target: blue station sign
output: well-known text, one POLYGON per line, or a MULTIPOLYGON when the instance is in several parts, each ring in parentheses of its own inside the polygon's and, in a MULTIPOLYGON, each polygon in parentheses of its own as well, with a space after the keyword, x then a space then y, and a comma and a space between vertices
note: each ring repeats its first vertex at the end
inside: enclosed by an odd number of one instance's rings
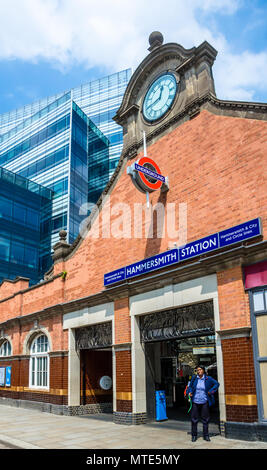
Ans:
POLYGON ((178 263, 191 258, 205 254, 214 250, 235 244, 258 236, 262 234, 261 223, 260 217, 252 220, 195 241, 187 244, 181 247, 172 249, 165 252, 137 262, 104 275, 104 286, 108 286, 117 282, 121 281, 145 274, 154 270, 160 269, 170 265, 178 263))

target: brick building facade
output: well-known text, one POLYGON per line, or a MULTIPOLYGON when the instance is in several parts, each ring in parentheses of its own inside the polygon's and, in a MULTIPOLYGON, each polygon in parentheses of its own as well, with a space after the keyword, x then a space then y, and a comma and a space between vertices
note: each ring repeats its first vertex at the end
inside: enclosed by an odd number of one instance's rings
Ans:
MULTIPOLYGON (((226 437, 240 437, 244 439, 267 439, 267 354, 264 336, 267 318, 267 267, 266 124, 267 108, 265 104, 222 101, 215 94, 212 72, 216 52, 207 42, 189 50, 173 43, 163 45, 159 37, 154 43, 152 35, 149 53, 132 76, 115 119, 124 129, 124 146, 118 167, 79 235, 72 245, 67 245, 65 233, 61 232, 59 241, 54 248, 54 264, 42 283, 29 288, 27 279, 19 278, 14 281, 3 281, 0 287, 0 369, 11 367, 11 384, 0 383, 0 402, 22 406, 33 406, 56 413, 75 414, 113 411, 114 421, 118 423, 139 424, 155 418, 154 397, 156 389, 165 387, 170 412, 183 419, 180 395, 198 360, 204 362, 221 382, 217 399, 217 420, 226 437), (247 223, 259 223, 260 231, 185 259, 131 277, 115 279, 104 285, 105 275, 176 249, 186 237, 186 246, 214 234, 222 234, 224 230, 233 228, 233 233, 241 233, 247 223), (168 179, 168 190, 150 192, 148 209, 145 196, 132 182, 127 169, 143 155, 143 130, 146 134, 147 153, 168 179), (168 72, 177 79, 178 89, 172 102, 159 118, 149 121, 144 118, 143 103, 152 83, 168 72), (175 230, 168 231, 172 215, 175 208, 175 230), (186 208, 185 225, 179 224, 186 208)), ((164 84, 155 91, 153 105, 165 92, 164 84)))

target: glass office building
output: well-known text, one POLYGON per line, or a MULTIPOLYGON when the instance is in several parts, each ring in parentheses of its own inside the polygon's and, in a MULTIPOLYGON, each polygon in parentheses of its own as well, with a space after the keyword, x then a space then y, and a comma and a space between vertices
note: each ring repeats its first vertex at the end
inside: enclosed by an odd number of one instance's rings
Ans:
POLYGON ((87 202, 96 203, 114 170, 119 159, 122 147, 122 130, 112 119, 121 103, 122 98, 131 74, 131 70, 125 70, 74 89, 64 93, 52 96, 11 112, 0 115, 0 167, 39 185, 49 188, 52 192, 52 203, 51 212, 46 218, 42 217, 41 228, 42 236, 40 248, 39 270, 43 274, 51 265, 51 253, 53 245, 58 241, 58 234, 61 229, 66 229, 68 236, 68 242, 72 243, 79 233, 79 226, 85 216, 81 208, 87 202), (50 253, 45 249, 50 243, 50 253))
POLYGON ((31 279, 31 284, 39 281, 41 277, 41 262, 50 255, 51 248, 51 234, 44 232, 41 228, 45 220, 51 218, 53 194, 51 190, 26 179, 1 167, 0 170, 0 282, 6 278, 14 278, 18 276, 27 277, 31 279))
MULTIPOLYGON (((51 235, 51 248, 58 240, 58 233, 62 228, 67 230, 69 243, 73 242, 79 232, 79 226, 84 216, 79 215, 80 209, 88 200, 88 162, 99 157, 88 153, 92 141, 96 142, 96 147, 98 139, 102 143, 104 139, 101 133, 80 108, 72 101, 70 92, 53 102, 2 136, 0 144, 0 166, 48 188, 53 191, 52 216, 43 221, 42 230, 46 233, 51 235)), ((105 155, 108 163, 108 140, 105 138, 106 151, 105 155)), ((108 181, 108 166, 104 180, 108 181)), ((48 266, 45 259, 43 269, 48 266)), ((101 162, 96 162, 96 166, 101 166, 101 162)))
POLYGON ((122 148, 122 129, 112 119, 120 105, 126 88, 131 76, 131 69, 127 69, 88 83, 59 94, 48 97, 5 114, 0 115, 0 136, 15 128, 26 119, 29 118, 49 105, 68 93, 70 93, 75 102, 94 123, 108 139, 110 144, 109 151, 109 176, 111 176, 118 162, 122 148))

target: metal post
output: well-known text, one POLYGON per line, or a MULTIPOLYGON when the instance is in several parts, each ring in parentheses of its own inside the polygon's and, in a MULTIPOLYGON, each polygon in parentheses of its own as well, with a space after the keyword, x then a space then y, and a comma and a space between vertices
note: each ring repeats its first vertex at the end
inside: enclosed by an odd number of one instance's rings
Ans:
POLYGON ((146 145, 146 135, 144 130, 143 132, 143 140, 144 154, 145 158, 147 156, 146 145))
MULTIPOLYGON (((143 141, 144 153, 144 157, 148 156, 147 155, 146 144, 146 135, 144 130, 143 133, 143 141)), ((147 207, 148 209, 150 205, 149 198, 149 194, 150 193, 146 192, 146 199, 147 207)))
POLYGON ((149 198, 149 194, 150 193, 146 192, 146 197, 147 207, 148 209, 150 205, 149 198))

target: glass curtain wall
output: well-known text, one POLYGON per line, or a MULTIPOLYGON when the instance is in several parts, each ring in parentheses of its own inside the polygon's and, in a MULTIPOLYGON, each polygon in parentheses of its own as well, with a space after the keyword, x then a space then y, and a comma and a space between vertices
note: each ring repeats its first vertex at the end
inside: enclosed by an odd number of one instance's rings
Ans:
MULTIPOLYGON (((51 254, 54 244, 58 242, 58 234, 61 229, 67 230, 68 242, 72 243, 79 233, 79 225, 85 217, 80 208, 87 202, 96 203, 113 172, 119 159, 122 147, 122 129, 112 119, 120 105, 122 98, 131 75, 132 70, 128 69, 81 86, 64 93, 52 96, 0 116, 0 166, 28 182, 28 186, 36 184, 49 188, 52 192, 52 206, 45 205, 39 219, 41 235, 38 251, 41 273, 47 272, 52 263, 51 254), (49 243, 51 252, 46 251, 49 243)), ((12 210, 17 218, 25 216, 23 197, 12 210)), ((8 235, 3 232, 1 251, 10 257, 10 249, 8 235)), ((14 245, 17 251, 16 257, 22 262, 22 251, 14 245)), ((3 206, 0 210, 9 210, 3 199, 3 206)))
POLYGON ((69 243, 72 243, 79 233, 80 224, 84 218, 84 217, 81 207, 88 202, 88 168, 87 163, 88 121, 87 117, 73 101, 72 118, 71 147, 71 160, 70 183, 70 199, 69 222, 69 243))
POLYGON ((89 203, 96 204, 105 187, 109 180, 110 175, 109 168, 109 157, 108 159, 110 145, 108 140, 99 130, 91 120, 89 125, 88 146, 88 199, 89 203))
POLYGON ((18 276, 29 277, 31 280, 31 284, 37 282, 42 278, 43 274, 39 261, 48 256, 49 256, 51 243, 49 233, 41 232, 41 222, 44 216, 51 217, 52 203, 52 191, 28 180, 5 169, 0 168, 0 282, 6 278, 14 278, 18 276))
POLYGON ((109 153, 109 174, 112 175, 117 165, 121 153, 123 137, 121 127, 116 124, 112 119, 120 105, 126 88, 132 73, 131 69, 127 69, 90 82, 63 93, 48 97, 13 111, 0 115, 0 136, 8 132, 13 130, 21 124, 23 127, 25 121, 31 119, 44 109, 55 102, 68 94, 72 93, 73 99, 76 103, 109 140, 110 144, 109 153))
POLYGON ((109 178, 113 173, 119 160, 122 149, 123 137, 122 128, 112 120, 121 103, 125 91, 132 74, 131 69, 127 69, 73 89, 73 99, 77 104, 109 140, 109 178))
MULTIPOLYGON (((70 153, 69 149, 70 139, 70 131, 71 109, 72 102, 70 93, 68 93, 22 123, 16 128, 1 136, 0 141, 0 164, 7 169, 32 181, 48 188, 54 192, 52 204, 52 216, 48 213, 42 222, 41 228, 42 232, 48 234, 52 233, 51 240, 51 248, 58 240, 58 232, 63 228, 67 228, 68 200, 68 184, 70 153)), ((43 270, 47 264, 48 260, 44 258, 42 268, 43 270)), ((47 243, 47 239, 42 242, 47 243)))
POLYGON ((109 141, 79 107, 73 101, 72 122, 71 153, 70 192, 70 209, 69 222, 70 242, 71 244, 79 233, 80 225, 84 220, 87 209, 86 203, 96 203, 107 183, 109 179, 109 141))

